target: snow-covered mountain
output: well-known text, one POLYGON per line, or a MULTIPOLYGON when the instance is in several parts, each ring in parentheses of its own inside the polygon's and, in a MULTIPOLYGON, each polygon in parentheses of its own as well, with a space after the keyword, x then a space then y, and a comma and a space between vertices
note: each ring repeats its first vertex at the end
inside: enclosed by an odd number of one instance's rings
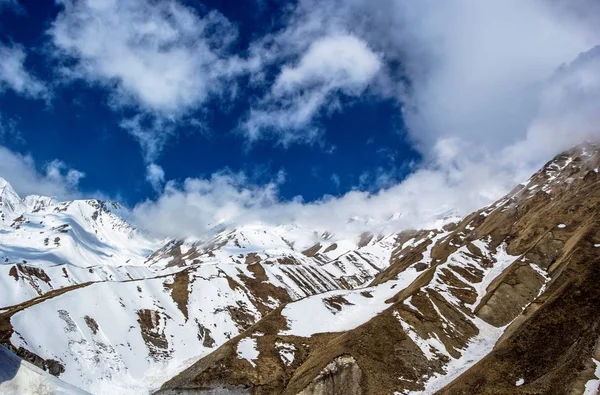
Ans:
POLYGON ((222 229, 205 239, 158 240, 127 223, 128 212, 116 203, 91 200, 60 202, 44 196, 19 197, 5 180, 0 182, 0 286, 0 343, 26 361, 17 366, 14 354, 0 352, 0 365, 12 366, 13 375, 3 375, 0 394, 29 380, 49 387, 48 393, 137 394, 162 393, 287 394, 399 394, 466 393, 489 394, 528 393, 587 393, 597 387, 600 291, 592 285, 598 276, 600 177, 600 146, 587 144, 561 154, 502 199, 455 222, 451 213, 441 214, 432 228, 387 234, 362 233, 348 238, 291 224, 250 223, 236 228, 222 229))
POLYGON ((147 256, 161 246, 164 241, 154 239, 132 226, 120 216, 126 211, 117 203, 94 200, 80 200, 60 202, 51 197, 31 196, 21 199, 6 180, 0 179, 0 262, 0 285, 4 291, 0 296, 0 306, 14 305, 63 287, 94 281, 123 280, 148 277, 155 274, 145 263, 147 256))
POLYGON ((3 220, 0 224, 0 283, 5 291, 0 298, 0 338, 5 345, 25 359, 57 375, 66 382, 93 393, 147 393, 203 355, 232 338, 284 303, 329 291, 355 288, 368 282, 389 265, 394 248, 411 237, 358 235, 352 240, 340 239, 329 233, 319 234, 292 224, 273 226, 257 223, 220 231, 209 239, 157 240, 127 223, 128 212, 116 203, 91 200, 60 202, 48 197, 32 196, 21 199, 6 181, 2 181, 3 220))

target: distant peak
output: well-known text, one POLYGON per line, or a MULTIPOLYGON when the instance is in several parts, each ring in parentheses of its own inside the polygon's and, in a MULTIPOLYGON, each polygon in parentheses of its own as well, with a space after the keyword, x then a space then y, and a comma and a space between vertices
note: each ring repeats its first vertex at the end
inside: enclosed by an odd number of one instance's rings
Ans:
POLYGON ((9 195, 18 197, 20 199, 19 195, 16 192, 10 183, 5 179, 1 177, 0 178, 0 194, 5 195, 9 195))

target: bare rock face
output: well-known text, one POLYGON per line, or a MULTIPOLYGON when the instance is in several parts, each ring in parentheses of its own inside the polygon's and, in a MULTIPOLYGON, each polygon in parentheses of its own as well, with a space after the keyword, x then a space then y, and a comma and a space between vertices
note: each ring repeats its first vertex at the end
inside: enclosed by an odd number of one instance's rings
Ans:
POLYGON ((349 355, 345 355, 337 358, 327 365, 325 369, 303 390, 296 395, 363 395, 362 386, 362 372, 355 359, 349 355))

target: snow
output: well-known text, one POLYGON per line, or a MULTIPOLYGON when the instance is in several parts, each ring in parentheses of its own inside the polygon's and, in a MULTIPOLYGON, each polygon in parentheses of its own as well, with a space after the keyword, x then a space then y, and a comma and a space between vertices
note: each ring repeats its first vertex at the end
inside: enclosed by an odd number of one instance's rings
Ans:
POLYGON ((255 368, 257 363, 253 362, 258 359, 259 353, 257 346, 257 341, 253 338, 243 338, 238 342, 237 349, 237 354, 240 359, 245 359, 251 363, 255 368))
POLYGON ((437 392, 450 383, 484 357, 492 350, 495 344, 507 327, 496 328, 475 316, 473 323, 478 327, 480 331, 478 335, 472 339, 466 349, 462 351, 462 355, 457 359, 451 358, 449 363, 445 366, 446 374, 442 375, 436 374, 425 383, 425 389, 421 391, 408 392, 412 395, 428 395, 437 392))
POLYGON ((562 229, 566 227, 566 225, 564 224, 560 224, 559 223, 558 228, 562 229))
POLYGON ((411 339, 421 350, 425 356, 429 360, 434 360, 437 354, 443 354, 450 358, 450 354, 447 351, 443 343, 436 338, 432 338, 424 339, 419 336, 412 328, 412 327, 402 320, 398 313, 394 311, 394 316, 398 319, 404 331, 411 339))
POLYGON ((0 346, 0 394, 56 395, 90 395, 88 393, 70 385, 53 376, 28 362, 22 360, 2 346, 0 346))
MULTIPOLYGON (((280 312, 289 325, 281 334, 309 337, 317 333, 346 331, 357 327, 389 307, 386 301, 410 285, 423 274, 411 266, 387 282, 371 287, 362 287, 389 266, 392 253, 424 242, 428 238, 412 239, 399 247, 396 235, 373 238, 366 246, 358 247, 358 239, 305 229, 294 224, 277 226, 256 222, 234 229, 218 230, 208 241, 191 238, 181 241, 156 240, 132 227, 122 218, 128 214, 117 206, 93 200, 58 202, 51 198, 34 195, 21 200, 7 185, 0 184, 3 209, 8 218, 0 222, 0 259, 9 261, 0 265, 0 307, 18 304, 62 287, 86 283, 90 284, 36 304, 15 314, 10 321, 15 330, 10 340, 14 346, 24 348, 44 358, 59 360, 66 368, 61 380, 96 394, 147 394, 165 381, 240 333, 241 327, 231 316, 231 308, 242 309, 252 323, 263 317, 256 307, 258 297, 245 285, 244 278, 257 278, 244 261, 250 253, 258 254, 268 283, 286 290, 293 301, 280 312), (187 317, 173 299, 169 288, 181 267, 168 267, 173 251, 195 257, 186 260, 189 270, 187 317), (143 330, 148 330, 165 344, 159 347, 144 340, 143 330), (143 325, 138 315, 140 311, 150 311, 151 326, 143 325), (322 245, 315 257, 306 256, 301 252, 317 244, 322 245), (28 268, 42 269, 48 280, 29 274, 28 268), (353 289, 341 289, 340 278, 353 289), (211 342, 203 341, 203 335, 210 336, 211 342), (13 221, 24 213, 22 221, 13 221), (336 248, 325 252, 335 242, 336 248)), ((462 366, 474 363, 494 345, 497 333, 483 322, 474 321, 481 331, 458 360, 452 359, 447 368, 452 374, 430 379, 427 385, 432 387, 448 379, 462 366)), ((483 241, 473 241, 483 252, 496 259, 495 267, 485 272, 482 283, 473 285, 480 299, 486 288, 513 260, 502 247, 491 253, 483 241)), ((400 320, 403 329, 430 359, 449 354, 440 340, 434 337, 423 339, 400 320)), ((254 366, 259 355, 256 337, 242 338, 237 345, 237 355, 254 366)), ((277 341, 276 348, 282 363, 288 366, 294 363, 297 350, 294 344, 277 341)), ((432 241, 425 250, 421 262, 429 266, 436 264, 431 257, 432 248, 449 232, 430 231, 427 237, 432 241)), ((446 264, 476 265, 465 246, 450 256, 446 264)), ((436 273, 431 284, 443 292, 447 292, 436 273)), ((266 305, 275 309, 280 303, 271 296, 266 305)), ((448 296, 449 303, 457 302, 448 296)))
POLYGON ((373 241, 367 245, 345 253, 339 256, 334 260, 322 266, 324 270, 339 278, 344 278, 351 284, 357 287, 362 285, 373 279, 378 273, 388 267, 390 263, 391 254, 397 246, 396 242, 397 236, 393 235, 384 238, 375 243, 373 241))
POLYGON ((274 344, 279 352, 281 361, 287 366, 290 366, 293 362, 295 358, 295 353, 296 349, 295 345, 291 343, 287 343, 278 341, 274 344))
POLYGON ((399 274, 398 278, 377 286, 362 288, 350 291, 334 291, 312 296, 289 304, 282 310, 282 314, 287 320, 289 329, 282 332, 281 335, 290 335, 308 337, 318 333, 348 331, 366 322, 389 306, 385 301, 410 285, 421 274, 411 267, 399 274), (349 304, 343 305, 341 311, 333 311, 328 308, 325 299, 342 296, 349 304), (366 291, 370 292, 373 298, 366 298, 360 293, 366 291), (310 312, 311 319, 307 319, 307 312, 310 312))
POLYGON ((600 391, 600 361, 599 361, 594 358, 592 358, 592 360, 596 366, 595 371, 595 379, 590 380, 586 383, 585 388, 583 395, 597 395, 600 391))
POLYGON ((523 378, 518 379, 515 383, 515 387, 516 385, 517 387, 523 385, 525 382, 523 378))
MULTIPOLYGON (((152 277, 165 266, 151 270, 145 263, 148 255, 165 243, 138 230, 123 219, 128 213, 116 203, 93 200, 81 200, 58 202, 55 198, 33 195, 21 199, 5 180, 0 180, 0 285, 3 291, 0 297, 0 308, 30 300, 52 290, 85 282, 108 281, 121 281, 152 277), (20 264, 24 269, 17 269, 20 264)), ((160 274, 169 274, 170 269, 160 274)))
POLYGON ((10 342, 17 347, 21 346, 43 357, 62 361, 66 369, 61 379, 96 394, 144 394, 163 383, 156 377, 166 380, 239 333, 239 329, 228 311, 229 306, 245 306, 248 314, 258 320, 261 316, 252 303, 247 293, 238 288, 232 290, 225 275, 241 284, 240 273, 236 267, 228 265, 221 266, 207 265, 198 267, 190 276, 188 305, 195 307, 188 309, 189 316, 187 320, 165 288, 165 284, 173 283, 171 278, 158 278, 124 282, 105 282, 92 284, 45 301, 15 314, 11 321, 15 330, 10 342), (168 344, 165 356, 154 358, 143 338, 137 312, 144 309, 158 312, 153 333, 163 334, 168 344), (210 335, 214 342, 214 347, 204 347, 202 339, 198 338, 200 324, 210 330, 210 335), (94 334, 85 319, 86 315, 94 319, 100 329, 94 334))
MULTIPOLYGON (((434 337, 423 339, 406 323, 396 314, 402 328, 429 360, 440 358, 440 354, 448 356, 451 361, 444 366, 445 374, 436 374, 425 381, 424 390, 408 392, 410 394, 433 394, 447 385, 488 354, 493 348, 507 326, 498 328, 491 325, 476 316, 471 317, 465 316, 479 329, 479 333, 469 341, 465 349, 461 350, 460 358, 454 358, 450 356, 442 342, 434 337)), ((483 254, 489 258, 495 260, 493 267, 486 269, 480 266, 477 259, 473 258, 466 247, 461 247, 449 256, 446 262, 440 265, 428 287, 432 287, 442 294, 449 303, 459 306, 461 302, 454 297, 450 291, 447 284, 440 278, 439 273, 450 265, 454 265, 463 267, 474 266, 484 270, 483 280, 478 283, 471 283, 465 279, 456 271, 451 272, 456 276, 470 286, 474 288, 478 296, 473 308, 477 306, 485 295, 487 287, 517 258, 506 253, 506 245, 501 245, 495 250, 490 250, 489 240, 474 240, 473 244, 480 249, 483 254)), ((444 316, 434 303, 433 306, 439 317, 443 318, 444 316)), ((403 302, 414 311, 419 310, 408 301, 403 302)))
MULTIPOLYGON (((498 248, 494 255, 496 261, 491 269, 485 272, 485 274, 481 282, 472 285, 476 290, 478 296, 473 306, 475 307, 479 305, 486 293, 488 286, 512 264, 517 257, 509 255, 506 251, 506 245, 502 244, 498 248)), ((469 250, 463 247, 453 254, 462 253, 459 259, 464 262, 474 261, 466 254, 469 250)), ((479 240, 472 242, 485 254, 489 247, 479 240)))
MULTIPOLYGON (((349 291, 332 291, 308 297, 286 305, 281 314, 287 319, 288 329, 280 333, 283 335, 290 335, 308 337, 319 333, 348 331, 366 322, 390 306, 386 301, 413 283, 422 273, 416 270, 413 265, 402 272, 395 278, 377 286, 357 288, 349 291), (347 303, 343 303, 339 311, 328 304, 326 299, 342 297, 347 303), (362 295, 366 290, 373 296, 367 299, 362 295), (310 312, 310 320, 306 319, 306 312, 310 312)), ((422 262, 428 265, 432 263, 431 252, 436 242, 447 236, 448 232, 438 232, 432 231, 428 234, 432 241, 427 247, 423 254, 422 262)), ((389 240, 383 240, 388 244, 379 251, 379 258, 386 257, 389 261, 388 252, 394 244, 389 240)), ((406 243, 415 243, 414 239, 406 243)), ((376 251, 371 250, 374 256, 376 251)))
MULTIPOLYGON (((16 194, 2 203, 17 208, 6 221, 0 223, 0 260, 10 260, 0 265, 0 308, 18 304, 62 287, 92 283, 34 305, 15 314, 10 321, 15 329, 10 341, 17 347, 22 347, 43 357, 61 361, 66 370, 60 379, 95 394, 145 394, 238 334, 241 328, 232 318, 230 308, 243 308, 252 322, 262 317, 255 305, 257 301, 276 309, 280 302, 272 298, 260 302, 241 277, 256 278, 244 262, 244 256, 252 252, 258 254, 269 283, 282 288, 295 300, 318 293, 337 292, 341 287, 338 277, 360 275, 364 283, 389 264, 390 253, 395 247, 395 236, 374 240, 360 249, 355 241, 341 239, 333 235, 315 236, 314 232, 294 225, 278 226, 251 224, 238 229, 220 231, 207 241, 190 238, 180 245, 175 241, 157 241, 138 231, 121 218, 122 210, 111 205, 105 210, 98 209, 102 203, 94 200, 58 202, 51 198, 32 196, 21 200, 16 194), (176 246, 183 254, 208 249, 212 253, 201 256, 201 262, 186 262, 190 270, 188 312, 187 320, 166 287, 174 281, 173 274, 183 268, 166 266, 172 259, 170 252, 176 246), (339 247, 323 255, 327 259, 342 256, 354 256, 357 260, 348 259, 343 269, 330 274, 325 262, 303 255, 302 251, 323 238, 322 251, 335 242, 339 247), (138 314, 140 310, 152 310, 153 332, 166 340, 167 348, 155 354, 144 340, 138 314), (209 330, 210 347, 204 345, 201 334, 209 330), (29 273, 31 268, 43 270, 43 278, 29 273), (90 317, 99 326, 95 332, 87 323, 90 317), (279 258, 290 258, 295 264, 280 264, 279 258), (14 225, 13 220, 24 213, 24 221, 14 225), (231 287, 230 280, 240 285, 231 287)), ((280 356, 291 364, 295 357, 293 345, 281 348, 280 356)), ((399 290, 380 296, 378 310, 385 308, 384 297, 399 290)), ((352 303, 367 299, 356 292, 352 303)))

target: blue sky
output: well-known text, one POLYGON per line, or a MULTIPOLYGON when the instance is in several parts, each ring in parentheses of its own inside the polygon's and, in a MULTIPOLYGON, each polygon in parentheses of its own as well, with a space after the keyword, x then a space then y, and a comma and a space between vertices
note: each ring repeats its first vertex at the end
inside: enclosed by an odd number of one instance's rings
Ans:
MULTIPOLYGON (((280 171, 285 171, 287 181, 280 188, 283 199, 301 195, 308 201, 317 199, 326 194, 340 195, 353 188, 370 189, 377 188, 377 173, 390 173, 390 182, 399 180, 407 174, 409 163, 419 159, 419 154, 408 144, 397 102, 390 100, 358 100, 320 121, 325 133, 314 143, 284 146, 269 138, 250 144, 236 129, 253 101, 249 96, 261 90, 253 88, 251 92, 243 92, 224 105, 220 99, 209 100, 198 110, 192 109, 189 116, 203 118, 202 125, 176 124, 176 136, 170 139, 156 160, 171 180, 206 176, 225 168, 235 172, 243 171, 255 177, 257 182, 266 182, 280 171)), ((0 105, 4 113, 14 121, 19 133, 18 138, 6 137, 4 143, 10 149, 32 153, 42 163, 61 157, 70 166, 86 173, 79 183, 82 190, 92 192, 99 190, 110 196, 118 197, 130 205, 155 194, 154 188, 145 180, 146 168, 139 145, 120 125, 126 110, 113 111, 107 103, 110 99, 108 90, 77 81, 70 84, 61 84, 54 88, 51 102, 26 98, 9 91, 0 97, 0 105)), ((51 2, 22 2, 20 11, 16 13, 5 9, 0 16, 2 39, 5 44, 17 42, 30 49, 26 65, 31 73, 46 81, 56 79, 56 71, 51 68, 58 62, 48 52, 47 29, 62 8, 51 2)), ((235 50, 245 51, 254 36, 277 30, 275 21, 291 3, 257 5, 250 2, 213 1, 202 4, 189 1, 189 6, 200 15, 208 9, 218 10, 235 24, 241 33, 235 50)))
POLYGON ((258 221, 278 223, 300 221, 313 228, 360 231, 394 221, 394 228, 417 226, 451 211, 461 215, 500 196, 561 150, 600 134, 594 126, 598 112, 600 7, 591 0, 522 2, 515 0, 480 2, 468 0, 431 1, 387 0, 201 1, 165 0, 61 0, 44 2, 0 0, 0 173, 21 193, 53 194, 63 198, 96 196, 117 199, 129 206, 140 225, 171 235, 197 234, 216 224, 258 221))

